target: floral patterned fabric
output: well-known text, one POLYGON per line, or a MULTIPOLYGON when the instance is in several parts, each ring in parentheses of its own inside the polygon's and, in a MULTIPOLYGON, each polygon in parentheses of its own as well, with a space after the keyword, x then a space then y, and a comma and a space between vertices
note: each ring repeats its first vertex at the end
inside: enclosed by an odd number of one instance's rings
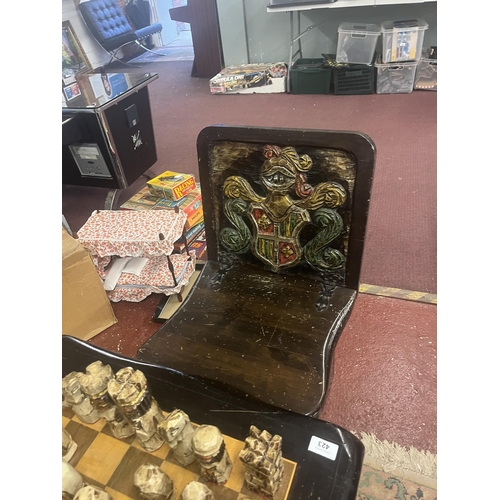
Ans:
POLYGON ((90 253, 93 257, 126 256, 137 257, 170 255, 174 248, 174 242, 181 237, 186 219, 186 215, 182 210, 177 213, 173 210, 146 211, 110 210, 99 210, 93 212, 87 221, 78 232, 78 240, 90 253))
POLYGON ((138 275, 123 271, 114 289, 107 291, 109 299, 114 302, 124 301, 139 302, 154 292, 169 295, 179 293, 188 282, 195 269, 196 252, 172 254, 175 242, 182 236, 187 215, 182 211, 167 210, 155 211, 128 211, 99 210, 93 212, 87 221, 77 233, 78 241, 87 249, 100 277, 104 282, 110 265, 117 257, 147 257, 149 260, 138 275), (175 280, 169 267, 169 258, 174 270, 175 280))
POLYGON ((112 256, 100 257, 96 255, 90 254, 90 256, 96 268, 99 275, 102 279, 105 279, 107 273, 106 268, 111 261, 112 261, 112 256))
POLYGON ((196 255, 194 251, 189 254, 185 253, 181 254, 174 254, 170 256, 170 260, 174 269, 174 272, 177 283, 176 285, 168 265, 168 256, 163 256, 150 258, 148 262, 144 267, 139 275, 123 272, 120 277, 115 288, 107 293, 111 301, 116 302, 123 300, 134 302, 139 302, 148 296, 152 293, 159 293, 170 295, 181 292, 182 287, 186 285, 195 269, 196 255))

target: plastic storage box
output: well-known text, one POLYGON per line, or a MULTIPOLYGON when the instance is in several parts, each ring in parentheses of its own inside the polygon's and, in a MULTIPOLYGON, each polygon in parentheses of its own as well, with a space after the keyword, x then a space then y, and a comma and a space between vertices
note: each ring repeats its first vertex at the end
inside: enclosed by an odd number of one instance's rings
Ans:
POLYGON ((336 55, 337 62, 356 64, 372 64, 378 39, 381 33, 381 29, 379 25, 375 24, 351 23, 341 22, 338 28, 338 39, 336 55))
POLYGON ((373 65, 367 65, 349 64, 344 66, 337 66, 333 68, 333 93, 337 95, 348 95, 371 94, 375 93, 375 69, 373 65))
POLYGON ((383 45, 382 54, 382 63, 417 60, 420 59, 421 55, 425 31, 428 27, 427 22, 422 19, 409 19, 411 20, 391 21, 386 21, 382 22, 383 45))
POLYGON ((417 61, 406 62, 402 63, 381 63, 380 58, 375 62, 376 74, 376 94, 382 94, 405 93, 411 93, 413 90, 416 71, 418 63, 417 61))
POLYGON ((437 91, 437 58, 433 57, 422 57, 418 62, 415 78, 414 89, 421 90, 426 90, 437 91))
POLYGON ((313 59, 298 59, 292 66, 290 70, 291 86, 291 90, 293 94, 330 94, 332 68, 326 66, 323 58, 315 58, 313 59))

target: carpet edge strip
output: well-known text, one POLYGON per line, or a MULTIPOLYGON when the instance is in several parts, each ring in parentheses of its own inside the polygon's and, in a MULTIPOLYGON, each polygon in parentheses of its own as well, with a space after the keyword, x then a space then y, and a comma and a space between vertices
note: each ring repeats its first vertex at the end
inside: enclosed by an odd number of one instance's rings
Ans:
POLYGON ((414 301, 432 304, 437 304, 437 295, 429 293, 402 289, 397 288, 380 286, 367 284, 359 284, 359 292, 367 294, 414 301))

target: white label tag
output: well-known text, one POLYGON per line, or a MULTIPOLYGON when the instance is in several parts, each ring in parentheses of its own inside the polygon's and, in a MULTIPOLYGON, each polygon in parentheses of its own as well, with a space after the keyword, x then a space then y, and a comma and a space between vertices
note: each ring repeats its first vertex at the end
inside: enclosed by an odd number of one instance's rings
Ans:
POLYGON ((336 444, 315 436, 312 436, 308 448, 308 450, 325 457, 331 460, 335 460, 338 452, 339 446, 336 444))

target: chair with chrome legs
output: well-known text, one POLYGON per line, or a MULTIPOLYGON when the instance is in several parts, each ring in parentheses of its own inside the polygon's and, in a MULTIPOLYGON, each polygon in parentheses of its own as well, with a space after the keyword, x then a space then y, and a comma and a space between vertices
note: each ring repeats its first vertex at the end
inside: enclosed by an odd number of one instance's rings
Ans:
POLYGON ((117 56, 118 51, 128 44, 133 43, 147 51, 154 52, 144 45, 144 41, 150 36, 161 32, 163 28, 161 23, 154 23, 138 29, 133 29, 123 11, 118 4, 116 0, 88 0, 79 4, 79 10, 90 32, 96 40, 111 56, 108 65, 114 60, 127 64, 125 61, 120 60, 117 56))

